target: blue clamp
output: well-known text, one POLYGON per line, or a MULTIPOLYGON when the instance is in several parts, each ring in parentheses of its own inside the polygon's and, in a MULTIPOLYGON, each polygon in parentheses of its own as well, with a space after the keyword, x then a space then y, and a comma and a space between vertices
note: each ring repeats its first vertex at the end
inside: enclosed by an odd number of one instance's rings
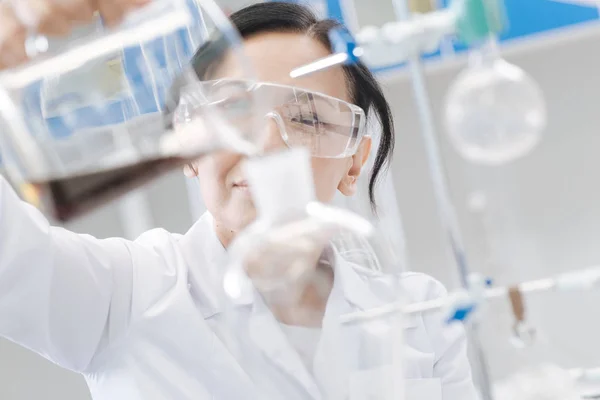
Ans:
POLYGON ((359 62, 359 57, 357 56, 355 51, 358 47, 354 38, 348 30, 344 27, 335 27, 328 32, 328 36, 331 44, 332 50, 334 54, 344 53, 348 55, 347 59, 344 63, 344 65, 351 65, 355 64, 359 62))
POLYGON ((493 284, 493 280, 482 276, 478 274, 471 274, 469 277, 469 290, 457 292, 447 308, 446 317, 447 315, 446 321, 448 324, 456 321, 465 323, 469 318, 478 308, 481 303, 485 300, 484 293, 485 289, 491 287, 493 284))
POLYGON ((472 313, 475 309, 476 308, 474 304, 464 306, 455 308, 452 313, 447 320, 448 324, 456 321, 461 322, 463 322, 467 320, 467 319, 472 313))

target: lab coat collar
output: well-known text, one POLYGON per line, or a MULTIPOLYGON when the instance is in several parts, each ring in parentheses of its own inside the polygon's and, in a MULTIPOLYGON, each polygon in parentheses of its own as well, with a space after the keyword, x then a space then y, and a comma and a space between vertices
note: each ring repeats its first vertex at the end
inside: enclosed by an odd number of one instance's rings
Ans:
MULTIPOLYGON (((224 311, 226 307, 222 290, 222 280, 228 261, 227 252, 216 235, 214 228, 214 220, 211 214, 206 212, 199 220, 184 236, 180 242, 184 256, 189 266, 188 280, 191 294, 199 298, 198 305, 205 315, 213 315, 224 311)), ((316 383, 304 366, 298 354, 293 350, 279 327, 277 321, 260 296, 256 292, 255 296, 237 301, 235 307, 245 308, 250 307, 250 316, 248 328, 251 339, 277 368, 287 373, 290 377, 290 382, 296 380, 312 399, 320 399, 321 397, 316 383)))
POLYGON ((203 255, 206 261, 213 265, 219 265, 226 261, 227 254, 226 250, 218 238, 214 228, 214 218, 209 212, 205 212, 193 226, 188 231, 183 237, 180 242, 182 247, 188 250, 196 250, 195 253, 199 253, 198 248, 203 255))
POLYGON ((358 273, 361 268, 341 258, 336 251, 334 261, 334 272, 335 270, 334 284, 341 286, 345 298, 348 302, 359 310, 366 310, 382 306, 387 302, 386 299, 381 297, 379 293, 374 293, 366 279, 372 278, 358 273))
MULTIPOLYGON (((343 314, 359 310, 366 310, 382 306, 391 301, 396 301, 400 290, 387 283, 399 280, 391 276, 368 271, 342 258, 333 247, 324 253, 325 261, 330 263, 334 271, 334 281, 332 290, 327 303, 323 324, 323 336, 314 363, 321 366, 314 371, 318 375, 327 375, 327 371, 319 371, 334 366, 328 362, 319 361, 342 356, 328 351, 329 344, 339 339, 338 318, 343 314)), ((201 305, 211 307, 208 312, 217 313, 224 310, 220 289, 214 289, 222 287, 222 280, 227 264, 227 252, 217 237, 214 228, 214 219, 209 213, 205 213, 180 241, 184 254, 189 266, 189 279, 191 290, 202 294, 201 305)), ((306 369, 299 356, 290 345, 276 320, 260 296, 256 293, 253 297, 236 305, 242 307, 251 307, 251 316, 249 322, 249 333, 252 340, 271 361, 281 370, 286 372, 292 380, 296 380, 313 399, 320 399, 323 382, 318 383, 306 369)))
MULTIPOLYGON (((345 299, 352 308, 347 312, 362 311, 379 308, 392 303, 397 303, 404 300, 403 296, 407 290, 403 285, 402 274, 392 274, 369 270, 341 257, 338 252, 333 250, 335 270, 334 287, 339 287, 345 299)), ((417 328, 420 318, 416 315, 403 315, 403 325, 405 329, 417 328)), ((335 294, 332 291, 332 298, 335 294)))
POLYGON ((316 382, 305 366, 297 352, 293 349, 285 335, 281 329, 278 322, 261 298, 257 297, 252 306, 252 316, 249 322, 249 332, 252 342, 256 344, 261 350, 276 367, 287 374, 291 381, 297 381, 300 385, 307 393, 311 399, 321 399, 321 394, 316 382))
POLYGON ((223 293, 215 288, 221 288, 227 261, 227 252, 218 238, 214 229, 214 220, 211 214, 206 212, 201 217, 180 240, 179 244, 188 267, 188 286, 191 295, 197 299, 197 303, 205 316, 216 313, 222 310, 223 293))

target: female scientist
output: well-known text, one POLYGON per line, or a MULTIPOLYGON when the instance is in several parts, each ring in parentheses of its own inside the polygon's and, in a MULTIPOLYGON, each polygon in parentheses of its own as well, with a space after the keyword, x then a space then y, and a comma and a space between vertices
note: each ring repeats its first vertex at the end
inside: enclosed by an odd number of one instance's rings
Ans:
MULTIPOLYGON (((233 400, 266 399, 349 399, 347 378, 340 388, 331 388, 330 371, 319 363, 322 326, 285 326, 272 315, 253 322, 256 334, 248 353, 253 355, 252 369, 237 360, 219 338, 226 327, 218 299, 219 273, 225 266, 226 249, 238 233, 255 218, 255 209, 240 167, 241 155, 216 152, 187 167, 187 174, 197 175, 208 212, 184 235, 174 235, 159 229, 147 232, 133 242, 117 238, 102 240, 51 226, 35 208, 20 201, 4 179, 0 179, 0 336, 25 346, 61 366, 83 374, 95 400, 204 399, 233 400)), ((245 50, 260 80, 281 89, 293 85, 315 96, 328 95, 340 104, 353 103, 379 119, 384 131, 370 183, 371 202, 377 177, 391 156, 393 144, 393 126, 389 107, 373 75, 362 65, 334 68, 305 78, 290 80, 289 70, 329 54, 328 31, 336 22, 318 21, 309 10, 294 4, 267 2, 245 8, 230 17, 245 41, 245 50)), ((466 352, 466 340, 460 327, 445 327, 438 316, 424 315, 409 319, 405 327, 405 379, 408 400, 473 400, 476 396, 466 352)), ((349 197, 356 191, 356 181, 369 154, 370 140, 366 136, 352 155, 345 158, 323 158, 319 151, 313 151, 312 165, 317 196, 321 202, 330 202, 337 190, 349 197)), ((365 277, 360 277, 352 268, 334 268, 327 304, 317 305, 323 313, 330 301, 342 304, 348 310, 359 310, 383 304, 365 277)), ((410 273, 401 277, 401 285, 411 303, 446 295, 442 285, 424 274, 410 273)), ((4 65, 19 63, 14 39, 1 38, 4 65)), ((284 141, 277 124, 273 123, 268 146, 274 149, 292 144, 284 141)), ((62 23, 76 22, 76 10, 61 14, 68 2, 60 2, 62 10, 53 9, 62 23)), ((11 9, 4 7, 0 16, 4 24, 11 20, 11 9)), ((111 1, 121 5, 117 18, 131 1, 111 1)), ((331 146, 327 151, 342 154, 347 148, 331 146)), ((45 23, 51 24, 52 13, 45 15, 45 23)))

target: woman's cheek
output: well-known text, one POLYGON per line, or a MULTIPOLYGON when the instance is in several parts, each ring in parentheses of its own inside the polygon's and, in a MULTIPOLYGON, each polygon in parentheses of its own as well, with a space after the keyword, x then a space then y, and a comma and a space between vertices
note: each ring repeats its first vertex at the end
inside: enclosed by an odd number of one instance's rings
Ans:
POLYGON ((317 200, 324 203, 328 203, 332 201, 339 185, 349 168, 347 159, 333 159, 313 158, 312 162, 313 176, 317 200))
POLYGON ((198 178, 202 196, 206 205, 209 209, 217 206, 225 200, 226 196, 225 189, 226 189, 225 180, 226 173, 222 169, 222 163, 218 163, 219 160, 209 156, 197 163, 198 178))

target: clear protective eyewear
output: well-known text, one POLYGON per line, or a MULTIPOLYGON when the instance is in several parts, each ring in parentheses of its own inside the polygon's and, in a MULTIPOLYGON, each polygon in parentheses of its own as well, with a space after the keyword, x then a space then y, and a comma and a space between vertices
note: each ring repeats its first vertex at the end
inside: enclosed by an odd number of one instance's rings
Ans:
POLYGON ((303 147, 308 148, 313 157, 326 158, 342 158, 354 155, 366 133, 366 117, 364 111, 358 106, 328 95, 292 86, 263 82, 256 82, 240 79, 221 79, 209 81, 199 82, 195 87, 187 89, 194 92, 193 102, 183 96, 174 116, 175 125, 181 125, 192 121, 199 113, 198 111, 211 107, 226 116, 228 120, 235 121, 235 125, 243 124, 243 120, 256 116, 249 117, 248 109, 258 100, 261 105, 259 113, 275 122, 286 145, 291 148, 303 147))

